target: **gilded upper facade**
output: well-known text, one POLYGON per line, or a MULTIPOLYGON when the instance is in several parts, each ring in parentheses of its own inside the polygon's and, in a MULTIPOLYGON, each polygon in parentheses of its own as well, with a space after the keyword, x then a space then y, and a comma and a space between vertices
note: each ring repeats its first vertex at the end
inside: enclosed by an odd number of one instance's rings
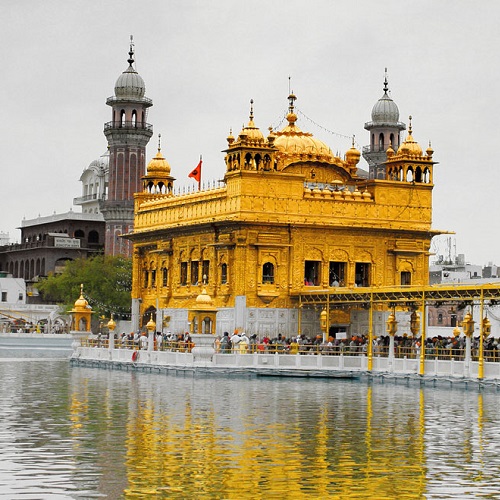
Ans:
POLYGON ((227 136, 224 183, 221 187, 179 195, 173 195, 170 167, 160 168, 164 159, 160 151, 151 162, 143 179, 143 192, 135 194, 134 232, 127 236, 134 244, 133 297, 140 305, 140 312, 187 310, 193 306, 197 297, 204 288, 219 311, 235 309, 243 296, 245 311, 262 309, 293 310, 298 307, 297 296, 305 291, 345 287, 420 285, 428 283, 428 253, 432 236, 436 234, 432 229, 433 151, 430 147, 424 152, 413 138, 411 124, 408 137, 394 150, 391 143, 387 144, 384 178, 368 178, 358 167, 361 154, 353 145, 342 157, 333 154, 329 146, 299 128, 295 105, 296 95, 290 94, 286 126, 281 130, 270 130, 265 134, 256 126, 252 103, 248 123, 236 137, 227 136))

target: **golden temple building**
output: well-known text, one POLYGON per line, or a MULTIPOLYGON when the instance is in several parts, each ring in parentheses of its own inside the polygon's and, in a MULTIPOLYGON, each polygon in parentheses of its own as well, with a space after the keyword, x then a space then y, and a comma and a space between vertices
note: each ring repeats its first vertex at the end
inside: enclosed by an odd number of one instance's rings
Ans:
MULTIPOLYGON (((352 145, 342 156, 334 154, 330 147, 299 127, 295 106, 296 96, 290 93, 286 127, 264 133, 255 124, 252 100, 248 122, 236 137, 227 137, 223 183, 208 189, 174 195, 174 177, 159 144, 157 154, 150 162, 143 180, 143 191, 135 194, 134 230, 125 236, 133 242, 133 280, 132 301, 133 327, 139 327, 154 315, 158 329, 175 333, 187 331, 220 334, 242 328, 248 334, 291 337, 301 333, 310 336, 320 333, 320 310, 300 308, 300 294, 339 288, 423 285, 428 283, 428 261, 431 238, 440 232, 432 230, 433 149, 429 146, 425 152, 413 138, 411 116, 406 140, 401 140, 400 133, 407 127, 399 121, 399 109, 389 96, 386 78, 383 96, 372 109, 372 121, 364 124, 370 135, 370 145, 362 150, 370 172, 357 168, 362 153, 352 145), (201 326, 191 324, 189 311, 196 308, 196 299, 203 293, 216 313, 201 326)), ((367 310, 331 310, 327 327, 331 335, 342 330, 353 335, 353 324, 359 331, 367 322, 367 310)))

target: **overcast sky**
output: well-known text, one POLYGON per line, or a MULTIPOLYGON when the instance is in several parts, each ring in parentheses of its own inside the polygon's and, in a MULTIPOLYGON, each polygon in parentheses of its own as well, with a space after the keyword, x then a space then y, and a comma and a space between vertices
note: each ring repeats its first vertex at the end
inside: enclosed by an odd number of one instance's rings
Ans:
MULTIPOLYGON (((346 137, 354 134, 360 147, 370 142, 364 123, 371 120, 371 109, 383 93, 384 67, 388 69, 389 86, 403 122, 413 115, 413 136, 425 150, 430 140, 435 151, 433 228, 455 232, 456 253, 464 253, 467 260, 477 264, 500 263, 499 207, 499 159, 490 152, 500 145, 499 89, 500 85, 500 3, 496 0, 470 1, 452 0, 404 1, 264 0, 240 1, 96 0, 1 0, 0 28, 2 72, 0 82, 1 126, 0 232, 10 232, 11 241, 19 241, 21 220, 69 211, 73 198, 81 195, 80 173, 107 149, 102 125, 111 119, 111 108, 104 103, 114 92, 115 81, 128 65, 129 35, 134 34, 136 68, 146 82, 146 96, 154 101, 148 117, 155 133, 147 149, 148 160, 156 153, 157 133, 162 134, 162 151, 169 162, 178 187, 195 183, 186 177, 203 154, 203 179, 222 179, 225 170, 223 150, 231 127, 235 136, 248 121, 250 99, 254 100, 255 123, 264 132, 280 123, 286 110, 290 76, 299 114, 298 126, 326 142, 334 152, 344 153, 351 145, 346 137)), ((442 243, 433 249, 444 254, 446 246, 442 243)))

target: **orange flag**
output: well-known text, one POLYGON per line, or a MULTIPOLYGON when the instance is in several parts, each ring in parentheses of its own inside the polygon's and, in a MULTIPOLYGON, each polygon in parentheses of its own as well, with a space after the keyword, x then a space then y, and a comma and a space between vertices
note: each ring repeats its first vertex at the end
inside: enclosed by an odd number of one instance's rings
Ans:
POLYGON ((196 168, 191 171, 187 177, 194 178, 199 184, 201 180, 201 174, 202 160, 200 159, 199 163, 196 168))

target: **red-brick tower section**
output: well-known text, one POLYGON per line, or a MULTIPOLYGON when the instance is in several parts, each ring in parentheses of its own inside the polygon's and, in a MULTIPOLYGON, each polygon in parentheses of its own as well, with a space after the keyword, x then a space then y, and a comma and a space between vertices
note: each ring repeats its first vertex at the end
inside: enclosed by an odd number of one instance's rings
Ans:
POLYGON ((106 198, 101 202, 100 209, 106 223, 105 251, 106 255, 121 255, 131 257, 132 252, 131 242, 119 236, 132 231, 134 219, 134 193, 142 190, 142 178, 145 174, 146 154, 146 147, 153 133, 152 126, 146 122, 148 108, 153 105, 152 101, 144 96, 145 92, 145 82, 133 67, 134 59, 132 36, 128 61, 129 66, 119 77, 115 85, 115 95, 107 99, 106 104, 112 107, 112 121, 105 124, 104 133, 107 139, 110 153, 109 168, 109 180, 106 198))

